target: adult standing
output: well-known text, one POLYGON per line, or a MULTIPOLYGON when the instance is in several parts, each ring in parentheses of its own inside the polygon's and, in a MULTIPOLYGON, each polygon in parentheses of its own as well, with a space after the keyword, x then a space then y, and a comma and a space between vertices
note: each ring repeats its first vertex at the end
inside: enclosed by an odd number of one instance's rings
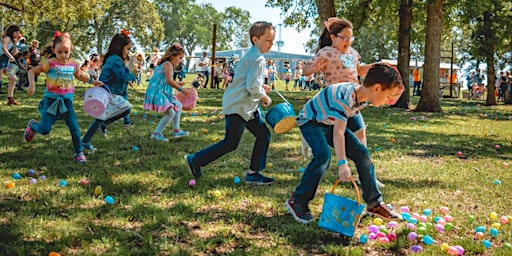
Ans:
POLYGON ((211 64, 211 62, 209 58, 207 56, 207 52, 205 51, 203 51, 202 56, 199 60, 198 63, 196 70, 197 71, 203 74, 204 79, 205 77, 205 82, 203 88, 207 88, 207 87, 209 80, 209 68, 211 64))
POLYGON ((418 66, 416 66, 413 71, 413 82, 414 80, 413 87, 413 96, 420 96, 421 94, 421 77, 420 70, 418 66))
POLYGON ((16 60, 14 56, 19 52, 15 46, 21 36, 20 29, 17 25, 9 25, 1 37, 0 46, 0 87, 1 89, 2 74, 5 74, 9 78, 7 104, 10 105, 19 105, 18 101, 15 101, 13 97, 15 86, 17 79, 16 74, 11 72, 7 72, 8 68, 13 66, 16 60))

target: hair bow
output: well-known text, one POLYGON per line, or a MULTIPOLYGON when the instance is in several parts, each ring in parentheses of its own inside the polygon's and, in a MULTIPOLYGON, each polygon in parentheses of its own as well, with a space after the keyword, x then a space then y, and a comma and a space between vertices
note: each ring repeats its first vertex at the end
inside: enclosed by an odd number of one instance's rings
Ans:
POLYGON ((64 32, 66 33, 61 33, 61 32, 57 30, 58 31, 55 31, 53 39, 54 39, 60 36, 68 38, 71 38, 69 34, 70 33, 64 32))
POLYGON ((171 45, 173 46, 177 49, 182 49, 182 45, 179 43, 175 42, 171 45))
POLYGON ((329 31, 334 22, 338 20, 338 18, 334 17, 329 18, 326 22, 325 20, 324 24, 326 27, 328 31, 329 31))
POLYGON ((125 29, 122 29, 121 32, 121 34, 126 35, 124 36, 128 37, 130 36, 130 32, 125 29))

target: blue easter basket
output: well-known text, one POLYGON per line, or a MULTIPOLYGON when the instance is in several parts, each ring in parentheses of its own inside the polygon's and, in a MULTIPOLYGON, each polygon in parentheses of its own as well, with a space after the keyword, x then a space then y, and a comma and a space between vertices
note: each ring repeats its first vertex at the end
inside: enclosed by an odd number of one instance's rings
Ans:
POLYGON ((365 205, 361 203, 360 193, 357 185, 353 179, 350 180, 353 184, 356 191, 357 201, 334 194, 334 190, 340 181, 338 178, 333 187, 331 193, 325 193, 323 208, 318 225, 322 228, 337 233, 350 237, 353 237, 356 228, 360 221, 362 214, 365 209, 365 205))

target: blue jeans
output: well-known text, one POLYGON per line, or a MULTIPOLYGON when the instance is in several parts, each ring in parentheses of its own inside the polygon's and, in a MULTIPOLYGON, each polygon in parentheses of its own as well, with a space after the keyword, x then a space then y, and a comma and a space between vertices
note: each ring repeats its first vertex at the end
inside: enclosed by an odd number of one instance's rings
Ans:
MULTIPOLYGON (((300 127, 303 137, 305 138, 312 150, 313 157, 306 169, 299 184, 296 188, 294 195, 295 200, 306 206, 314 197, 320 181, 323 175, 330 165, 331 159, 331 151, 330 147, 333 147, 333 126, 318 123, 314 121, 310 121, 300 127)), ((359 140, 350 129, 345 129, 345 145, 347 157, 355 162, 361 184, 362 192, 362 197, 367 204, 374 204, 382 201, 382 195, 377 186, 375 177, 374 166, 371 160, 369 152, 366 147, 359 140)))
MULTIPOLYGON (((123 120, 125 125, 127 124, 131 124, 131 120, 129 116, 129 112, 130 113, 129 111, 124 117, 123 115, 123 120)), ((127 100, 128 99, 128 95, 126 94, 127 95, 122 95, 123 98, 127 100)), ((106 125, 108 125, 107 123, 106 125)))
POLYGON ((89 143, 92 139, 95 133, 103 124, 108 125, 113 122, 121 118, 126 116, 130 113, 131 109, 128 110, 118 115, 106 120, 94 119, 92 123, 90 125, 87 131, 82 140, 83 143, 89 143))
POLYGON ((226 154, 235 150, 238 146, 245 128, 247 128, 256 138, 251 159, 250 169, 257 172, 266 168, 266 157, 271 137, 269 130, 257 111, 253 114, 255 118, 247 122, 238 114, 233 114, 225 116, 225 131, 226 129, 225 138, 217 143, 205 148, 194 154, 193 164, 203 167, 226 154))
POLYGON ((71 134, 72 142, 75 154, 82 152, 82 146, 80 137, 81 137, 79 125, 77 121, 76 115, 74 111, 73 104, 72 100, 64 100, 64 106, 68 109, 67 113, 54 115, 47 112, 46 111, 52 104, 55 100, 45 97, 39 104, 39 111, 41 115, 41 121, 38 123, 33 123, 30 128, 35 132, 45 135, 50 133, 53 125, 57 120, 61 119, 65 121, 71 134))

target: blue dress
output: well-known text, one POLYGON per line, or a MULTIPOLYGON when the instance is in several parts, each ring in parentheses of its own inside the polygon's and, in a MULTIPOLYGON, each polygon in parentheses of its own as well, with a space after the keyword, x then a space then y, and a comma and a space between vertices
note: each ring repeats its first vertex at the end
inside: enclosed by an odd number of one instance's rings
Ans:
POLYGON ((177 100, 173 95, 173 87, 166 82, 165 75, 165 71, 163 68, 164 63, 171 63, 167 61, 155 67, 153 75, 150 80, 145 94, 144 104, 143 109, 148 110, 160 112, 166 112, 169 107, 177 108, 176 104, 177 100))

